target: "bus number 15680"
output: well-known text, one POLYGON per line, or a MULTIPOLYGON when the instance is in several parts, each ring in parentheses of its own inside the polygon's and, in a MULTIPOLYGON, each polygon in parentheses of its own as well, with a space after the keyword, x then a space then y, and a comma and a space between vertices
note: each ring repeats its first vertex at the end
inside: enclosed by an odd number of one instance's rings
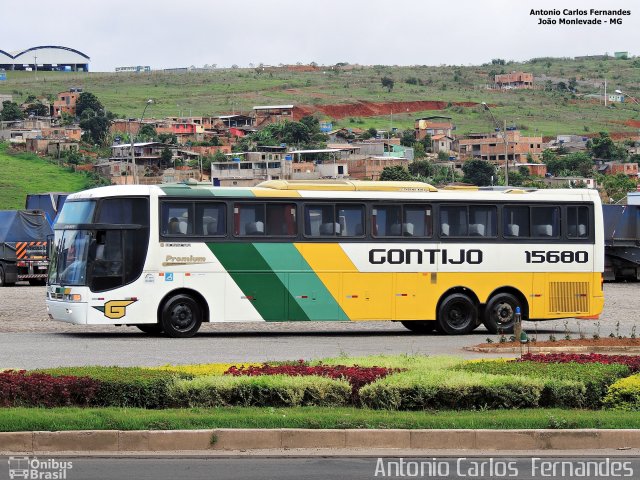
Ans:
POLYGON ((525 251, 526 263, 588 263, 588 252, 586 251, 525 251))

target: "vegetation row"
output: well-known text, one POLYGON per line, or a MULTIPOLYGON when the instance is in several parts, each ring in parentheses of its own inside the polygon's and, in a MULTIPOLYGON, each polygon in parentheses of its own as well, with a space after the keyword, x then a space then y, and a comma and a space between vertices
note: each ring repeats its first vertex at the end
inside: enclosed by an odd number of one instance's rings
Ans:
POLYGON ((385 410, 465 410, 545 408, 640 410, 640 374, 633 374, 639 370, 640 356, 622 356, 556 354, 552 355, 527 355, 515 360, 464 361, 451 357, 402 356, 398 357, 366 357, 358 359, 329 359, 314 363, 302 362, 229 365, 219 364, 153 367, 76 367, 31 371, 5 371, 0 373, 0 407, 58 407, 62 406, 143 408, 147 409, 233 407, 330 407, 349 406, 385 410))

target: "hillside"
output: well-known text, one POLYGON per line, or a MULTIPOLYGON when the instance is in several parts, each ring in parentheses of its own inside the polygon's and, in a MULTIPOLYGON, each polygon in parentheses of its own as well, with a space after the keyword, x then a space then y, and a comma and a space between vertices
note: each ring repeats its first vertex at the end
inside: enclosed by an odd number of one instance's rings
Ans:
POLYGON ((329 67, 307 68, 225 69, 176 73, 155 72, 136 74, 36 72, 8 72, 6 82, 0 82, 0 93, 14 94, 14 100, 21 101, 29 94, 55 94, 72 86, 82 87, 98 96, 106 108, 124 117, 139 117, 147 98, 153 98, 155 102, 147 112, 147 117, 210 115, 247 112, 255 105, 288 104, 304 105, 312 111, 316 108, 320 117, 334 120, 334 125, 384 128, 412 128, 414 119, 421 116, 442 114, 453 117, 460 134, 491 129, 493 125, 491 118, 480 106, 458 106, 455 102, 486 103, 496 106, 492 109, 496 118, 531 134, 549 135, 606 131, 637 132, 637 128, 625 122, 640 120, 640 105, 629 103, 606 108, 596 99, 584 95, 603 93, 602 82, 607 79, 609 92, 620 89, 636 97, 640 96, 640 59, 577 60, 544 58, 522 63, 509 63, 505 65, 413 67, 381 66, 345 66, 336 70, 329 67), (556 91, 530 90, 491 91, 486 89, 494 74, 519 70, 533 72, 536 78, 536 85, 542 88, 550 81, 555 84, 576 79, 579 96, 556 91), (444 102, 445 108, 417 110, 384 105, 388 102, 420 102, 444 102), (374 102, 380 106, 377 116, 368 116, 367 109, 337 107, 341 104, 356 104, 361 101, 374 102), (389 92, 381 86, 380 80, 384 75, 395 80, 393 91, 389 92), (330 115, 336 108, 319 108, 326 105, 334 106, 341 112, 353 111, 353 115, 330 115))
POLYGON ((24 209, 26 194, 31 193, 56 192, 74 192, 90 187, 90 179, 83 173, 70 172, 68 169, 59 167, 44 160, 35 155, 26 153, 13 154, 9 152, 8 145, 0 142, 0 167, 2 171, 0 178, 0 210, 11 209, 24 209))

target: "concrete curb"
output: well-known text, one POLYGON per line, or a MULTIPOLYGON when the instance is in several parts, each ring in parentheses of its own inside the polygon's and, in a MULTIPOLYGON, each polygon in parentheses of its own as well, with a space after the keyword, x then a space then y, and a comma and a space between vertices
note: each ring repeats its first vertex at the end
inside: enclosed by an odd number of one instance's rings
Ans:
POLYGON ((500 347, 498 346, 493 347, 469 346, 462 347, 463 350, 476 352, 487 353, 519 354, 523 352, 528 353, 604 353, 625 355, 626 354, 635 354, 640 353, 640 346, 619 347, 601 346, 568 346, 548 347, 546 346, 540 347, 528 345, 523 347, 519 346, 500 347))
POLYGON ((130 431, 105 430, 100 431, 24 432, 0 432, 0 453, 77 452, 153 452, 263 450, 310 448, 317 449, 364 449, 481 450, 485 451, 506 450, 636 449, 640 447, 640 429, 607 430, 599 429, 552 430, 393 430, 371 429, 362 430, 336 429, 212 429, 212 430, 130 431))

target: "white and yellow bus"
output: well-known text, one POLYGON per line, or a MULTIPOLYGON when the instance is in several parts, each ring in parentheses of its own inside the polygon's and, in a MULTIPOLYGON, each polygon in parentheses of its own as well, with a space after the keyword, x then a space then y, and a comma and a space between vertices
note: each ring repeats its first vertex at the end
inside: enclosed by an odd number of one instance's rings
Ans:
POLYGON ((594 190, 440 190, 420 182, 300 182, 272 180, 251 188, 228 188, 199 184, 144 186, 109 186, 69 195, 57 222, 47 292, 47 308, 51 319, 78 324, 115 324, 135 326, 146 333, 163 333, 171 337, 192 337, 204 322, 341 321, 398 320, 411 331, 424 332, 435 329, 450 334, 466 334, 483 323, 491 332, 512 331, 517 306, 523 319, 596 318, 603 308, 602 274, 604 266, 602 207, 594 190))

